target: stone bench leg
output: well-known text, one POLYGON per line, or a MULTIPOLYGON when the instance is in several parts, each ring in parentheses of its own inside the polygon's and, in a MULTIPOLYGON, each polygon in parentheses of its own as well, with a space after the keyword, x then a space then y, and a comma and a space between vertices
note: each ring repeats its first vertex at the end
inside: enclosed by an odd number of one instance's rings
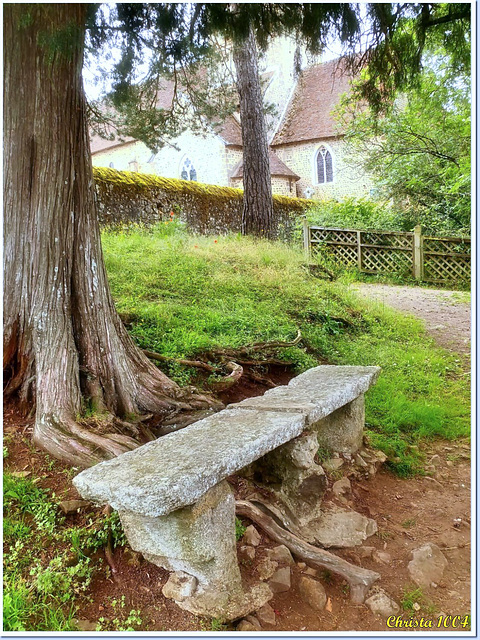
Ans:
POLYGON ((125 511, 118 512, 129 543, 134 550, 142 553, 147 560, 168 570, 176 572, 164 587, 164 595, 173 598, 179 606, 195 614, 209 616, 224 620, 232 620, 247 614, 266 603, 272 597, 269 588, 263 584, 256 585, 248 594, 244 592, 237 560, 235 533, 235 504, 233 494, 227 482, 223 481, 208 491, 193 505, 179 509, 163 517, 149 517, 125 511))
POLYGON ((310 428, 315 430, 317 434, 319 446, 327 448, 334 452, 345 453, 354 453, 362 446, 365 423, 365 407, 364 396, 362 393, 358 398, 338 409, 326 417, 316 423, 310 428))
POLYGON ((327 488, 327 478, 322 467, 314 462, 314 458, 318 450, 317 433, 313 432, 299 437, 292 441, 279 447, 261 458, 252 465, 253 478, 272 491, 281 504, 287 507, 290 515, 294 517, 295 523, 300 526, 318 516, 322 498, 327 488))

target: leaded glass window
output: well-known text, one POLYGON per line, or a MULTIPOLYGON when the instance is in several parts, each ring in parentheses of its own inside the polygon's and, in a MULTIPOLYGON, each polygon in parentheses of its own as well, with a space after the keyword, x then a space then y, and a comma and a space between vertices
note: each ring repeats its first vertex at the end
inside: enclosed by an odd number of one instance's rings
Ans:
POLYGON ((321 184, 333 182, 333 165, 332 156, 329 150, 328 150, 323 146, 318 150, 316 158, 317 180, 318 183, 321 184))
POLYGON ((197 173, 193 164, 191 160, 187 157, 183 162, 181 171, 180 175, 183 180, 187 180, 196 181, 197 179, 197 173))

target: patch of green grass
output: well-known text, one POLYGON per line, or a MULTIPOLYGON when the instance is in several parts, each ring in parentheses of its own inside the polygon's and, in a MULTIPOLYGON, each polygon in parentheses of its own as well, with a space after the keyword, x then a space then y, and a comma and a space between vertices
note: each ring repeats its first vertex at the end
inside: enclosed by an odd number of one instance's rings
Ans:
POLYGON ((416 613, 414 606, 416 603, 420 605, 423 598, 423 592, 421 588, 414 588, 412 589, 405 589, 401 602, 402 608, 408 613, 412 615, 416 613))
POLYGON ((404 528, 410 528, 416 525, 416 520, 412 518, 413 519, 408 519, 401 523, 404 528))
POLYGON ((65 527, 65 518, 58 513, 55 494, 39 487, 32 479, 17 477, 9 473, 4 473, 4 518, 3 522, 4 544, 4 595, 3 610, 5 631, 77 631, 73 617, 84 601, 95 570, 98 568, 90 556, 93 550, 101 548, 106 544, 108 533, 112 532, 113 544, 125 544, 125 539, 116 511, 107 517, 92 518, 85 529, 65 527))
MULTIPOLYGON (((300 328, 303 341, 294 347, 278 351, 277 357, 293 364, 296 373, 323 362, 344 365, 379 365, 382 369, 381 377, 365 398, 368 436, 372 445, 386 452, 389 465, 395 473, 405 477, 422 471, 422 458, 418 445, 420 439, 439 437, 450 439, 468 436, 470 421, 469 390, 460 358, 436 347, 419 322, 377 303, 364 301, 344 283, 319 280, 305 267, 303 253, 295 247, 250 238, 189 236, 185 233, 168 235, 153 229, 123 234, 103 233, 103 242, 109 279, 118 310, 132 318, 129 331, 140 346, 165 355, 180 358, 200 357, 214 348, 236 348, 260 341, 291 341, 300 328)), ((194 370, 169 363, 163 369, 183 385, 194 381, 194 370)))

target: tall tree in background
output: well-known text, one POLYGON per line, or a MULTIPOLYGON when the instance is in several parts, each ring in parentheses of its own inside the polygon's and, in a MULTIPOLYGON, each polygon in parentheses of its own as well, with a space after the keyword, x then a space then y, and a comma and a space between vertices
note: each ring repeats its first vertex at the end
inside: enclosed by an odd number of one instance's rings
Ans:
POLYGON ((258 68, 258 52, 254 34, 251 29, 248 36, 243 42, 234 44, 233 54, 236 70, 240 109, 240 118, 242 131, 243 151, 243 181, 244 193, 242 219, 242 234, 246 235, 250 234, 267 237, 275 237, 276 230, 274 225, 272 191, 266 126, 263 101, 258 68))
MULTIPOLYGON (((134 447, 142 440, 142 417, 151 412, 169 417, 183 410, 211 406, 213 402, 190 389, 180 389, 145 358, 129 337, 113 305, 103 262, 88 139, 86 108, 81 76, 87 24, 108 34, 108 25, 97 19, 98 4, 4 4, 4 236, 4 349, 5 397, 18 395, 25 407, 36 406, 34 440, 58 458, 82 467, 134 447), (91 406, 104 418, 89 424, 85 419, 85 408, 91 406)), ((301 34, 312 51, 324 41, 330 29, 339 24, 345 39, 359 32, 354 9, 348 5, 296 4, 242 4, 238 13, 227 12, 227 4, 196 5, 189 33, 182 32, 182 23, 175 17, 180 10, 177 4, 124 4, 120 5, 123 20, 113 23, 110 33, 125 33, 127 64, 118 68, 120 89, 122 77, 127 80, 146 28, 171 35, 171 50, 180 56, 184 45, 189 50, 192 39, 207 38, 213 32, 245 39, 252 28, 261 47, 270 37, 288 29, 301 34)), ((431 25, 468 24, 469 5, 428 5, 404 5, 414 18, 420 35, 431 25)), ((384 64, 377 64, 376 79, 389 78, 392 61, 402 60, 402 47, 392 47, 399 12, 388 5, 370 5, 381 9, 377 23, 384 45, 376 50, 384 64)), ((415 56, 406 59, 412 76, 419 63, 415 56)), ((460 30, 450 26, 448 31, 460 37, 460 30)), ((418 36, 414 49, 424 47, 418 36)), ((399 82, 408 80, 404 73, 399 82)))

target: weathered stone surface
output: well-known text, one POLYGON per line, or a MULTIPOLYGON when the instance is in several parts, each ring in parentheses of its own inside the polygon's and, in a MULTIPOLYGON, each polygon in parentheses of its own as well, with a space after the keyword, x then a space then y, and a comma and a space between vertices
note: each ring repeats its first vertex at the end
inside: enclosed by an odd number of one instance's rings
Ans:
POLYGON ((246 632, 257 631, 258 629, 250 622, 245 619, 240 621, 236 628, 237 631, 246 632))
POLYGON ((280 545, 268 550, 267 549, 267 554, 270 559, 277 562, 281 564, 292 565, 294 564, 294 560, 290 551, 285 545, 280 545))
POLYGON ((176 601, 182 601, 186 598, 193 596, 197 588, 198 581, 195 577, 180 571, 171 574, 167 582, 163 587, 162 592, 165 597, 174 599, 176 601))
POLYGON ((81 500, 67 500, 59 503, 59 506, 63 513, 67 515, 75 513, 80 509, 89 506, 89 502, 81 500))
POLYGON ((375 550, 372 555, 373 560, 384 564, 389 564, 391 561, 391 555, 388 553, 383 551, 379 551, 375 550))
POLYGON ((309 528, 317 543, 323 547, 349 547, 360 545, 368 537, 374 534, 377 530, 376 522, 352 510, 346 510, 331 504, 322 508, 322 516, 309 524, 309 528))
POLYGON ((250 398, 231 406, 257 410, 272 411, 299 412, 306 416, 308 425, 312 425, 365 393, 376 380, 380 372, 380 367, 330 366, 326 365, 313 368, 291 380, 287 387, 282 386, 269 390, 261 397, 250 398))
POLYGON ((261 560, 258 564, 256 568, 258 575, 261 580, 266 580, 272 577, 278 567, 278 563, 274 561, 267 557, 261 560))
POLYGON ((278 569, 273 575, 269 582, 270 589, 273 593, 277 593, 289 590, 291 585, 291 574, 290 567, 283 567, 278 569))
POLYGON ((350 496, 351 492, 351 485, 350 480, 346 477, 344 477, 334 483, 332 487, 332 490, 335 496, 340 497, 346 497, 350 496))
POLYGON ((315 456, 318 450, 318 440, 315 432, 305 436, 299 437, 282 447, 282 450, 285 456, 289 458, 289 460, 293 466, 299 469, 309 469, 315 464, 314 461, 315 456))
POLYGON ((84 498, 100 503, 107 503, 115 509, 156 517, 194 503, 208 490, 232 473, 241 469, 260 457, 301 434, 305 425, 305 419, 302 414, 265 411, 258 412, 240 409, 227 409, 149 443, 134 450, 85 470, 73 479, 74 485, 84 498))
POLYGON ((362 446, 363 440, 363 434, 365 423, 365 417, 364 396, 362 395, 336 410, 317 422, 312 426, 317 432, 319 445, 340 453, 354 453, 362 446))
POLYGON ((249 545, 243 545, 239 547, 238 551, 238 555, 241 560, 248 561, 252 562, 255 558, 256 553, 255 548, 249 545))
POLYGON ((242 539, 245 544, 253 546, 258 546, 261 541, 261 537, 257 530, 253 525, 249 525, 246 529, 243 535, 242 539))
POLYGON ((408 571, 410 576, 416 584, 422 587, 430 587, 432 582, 437 583, 441 581, 443 574, 448 562, 438 546, 432 543, 428 543, 412 552, 412 559, 408 565, 408 571))
POLYGON ((131 547, 142 554, 148 560, 171 571, 182 571, 196 577, 202 585, 217 585, 223 589, 223 585, 228 584, 234 589, 241 584, 236 554, 234 501, 233 494, 227 482, 222 482, 204 495, 195 505, 177 510, 167 516, 156 518, 120 511, 120 518, 131 547))
POLYGON ((311 577, 305 575, 300 577, 299 586, 299 591, 302 598, 310 607, 317 611, 321 611, 324 609, 327 599, 326 593, 322 584, 311 577))
POLYGON ((267 603, 256 612, 256 615, 261 625, 269 625, 276 626, 276 615, 272 607, 267 603))
POLYGON ((342 458, 338 457, 339 458, 331 458, 323 462, 322 463, 322 467, 328 472, 333 472, 339 469, 344 464, 344 460, 342 458))
POLYGON ((278 501, 287 507, 287 512, 292 513, 298 523, 307 522, 319 514, 320 504, 328 482, 323 468, 315 463, 314 459, 318 448, 317 437, 315 432, 302 436, 287 444, 277 448, 257 461, 253 466, 256 482, 261 483, 275 494, 278 501))
POLYGON ((197 615, 215 618, 222 622, 227 622, 239 619, 246 616, 260 608, 272 598, 272 592, 265 582, 254 585, 248 592, 232 594, 229 589, 224 588, 223 592, 207 589, 203 590, 199 589, 192 598, 188 598, 182 601, 176 602, 179 607, 197 615))
POLYGON ((385 592, 381 589, 378 589, 376 593, 375 593, 365 600, 365 604, 369 607, 374 615, 380 616, 383 618, 387 618, 398 613, 400 609, 399 605, 385 592))
POLYGON ((261 630, 261 625, 259 621, 256 616, 251 615, 249 615, 245 617, 245 620, 251 624, 255 629, 256 630, 261 630))

